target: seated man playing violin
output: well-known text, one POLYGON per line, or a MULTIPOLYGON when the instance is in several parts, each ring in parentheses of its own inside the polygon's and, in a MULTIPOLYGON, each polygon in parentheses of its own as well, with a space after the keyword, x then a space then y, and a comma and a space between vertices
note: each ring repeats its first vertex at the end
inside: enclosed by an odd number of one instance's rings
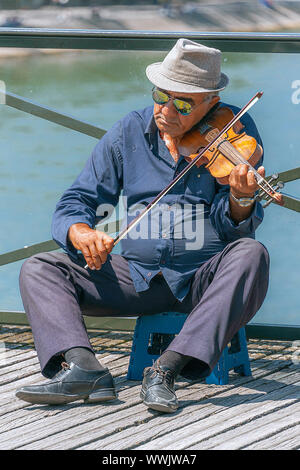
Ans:
MULTIPOLYGON (((151 226, 146 234, 133 229, 121 240, 121 254, 113 254, 114 239, 107 234, 94 229, 97 211, 102 205, 117 206, 121 190, 126 201, 129 221, 134 220, 131 212, 137 207, 145 207, 187 167, 190 156, 204 146, 190 138, 196 130, 200 137, 214 129, 214 117, 225 107, 234 115, 238 108, 220 102, 219 92, 228 85, 228 77, 220 71, 221 51, 181 38, 162 62, 149 65, 145 73, 153 86, 154 106, 130 113, 114 125, 98 143, 84 168, 70 188, 65 191, 57 205, 52 224, 53 238, 65 251, 34 255, 23 264, 20 275, 20 288, 24 307, 30 321, 43 376, 52 379, 42 384, 23 387, 16 392, 17 397, 31 403, 58 404, 82 399, 86 402, 98 402, 115 399, 116 393, 111 373, 95 357, 81 314, 104 316, 136 316, 169 311, 186 312, 187 317, 182 329, 152 367, 145 368, 141 396, 145 406, 164 412, 173 412, 179 407, 173 384, 178 375, 194 379, 206 377, 215 366, 223 350, 238 330, 254 316, 264 300, 268 285, 269 258, 266 248, 254 239, 256 230, 263 218, 263 208, 254 196, 258 186, 253 172, 245 163, 233 165, 224 185, 209 172, 209 165, 195 165, 171 187, 150 215, 151 226), (182 230, 181 222, 190 223, 188 232, 182 230), (162 222, 166 214, 170 214, 167 224, 162 222), (192 242, 189 234, 192 230, 196 240, 192 242), (196 230, 191 229, 195 221, 196 230)), ((258 154, 257 173, 264 177, 261 140, 251 116, 244 114, 240 124, 246 134, 254 140, 258 154)))

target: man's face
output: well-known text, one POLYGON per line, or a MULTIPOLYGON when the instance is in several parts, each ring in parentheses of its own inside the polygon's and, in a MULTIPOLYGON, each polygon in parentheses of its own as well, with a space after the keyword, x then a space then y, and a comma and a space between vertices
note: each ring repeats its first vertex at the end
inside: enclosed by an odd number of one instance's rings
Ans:
POLYGON ((192 105, 192 112, 188 115, 181 115, 176 109, 171 98, 167 103, 160 105, 154 102, 154 118, 159 130, 168 134, 173 137, 181 137, 206 115, 211 108, 219 101, 219 97, 210 95, 206 93, 178 93, 160 89, 162 91, 168 94, 170 97, 180 99, 189 103, 192 105))

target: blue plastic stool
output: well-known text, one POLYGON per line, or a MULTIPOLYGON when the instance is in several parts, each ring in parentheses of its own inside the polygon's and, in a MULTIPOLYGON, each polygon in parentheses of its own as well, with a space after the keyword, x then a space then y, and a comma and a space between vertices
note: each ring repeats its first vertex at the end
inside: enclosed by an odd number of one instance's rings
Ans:
MULTIPOLYGON (((151 366, 172 341, 175 335, 179 333, 187 317, 185 314, 174 312, 166 312, 153 315, 142 316, 137 319, 133 340, 131 353, 127 377, 128 380, 142 380, 143 371, 145 367, 151 366)), ((245 328, 241 328, 231 341, 231 344, 225 348, 216 366, 211 373, 206 379, 206 383, 211 384, 224 385, 228 383, 229 377, 229 370, 232 369, 241 375, 250 376, 251 372, 248 352, 245 332, 245 328)))

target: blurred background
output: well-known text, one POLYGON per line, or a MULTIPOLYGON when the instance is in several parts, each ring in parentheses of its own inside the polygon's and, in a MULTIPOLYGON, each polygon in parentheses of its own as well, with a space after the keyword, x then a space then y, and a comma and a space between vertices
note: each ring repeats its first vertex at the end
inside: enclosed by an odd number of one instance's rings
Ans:
POLYGON ((296 0, 285 1, 281 0, 200 0, 191 2, 187 0, 44 0, 0 0, 0 26, 27 27, 70 28, 90 28, 134 30, 193 31, 274 31, 299 28, 300 23, 300 2, 296 0))
MULTIPOLYGON (((128 112, 151 104, 151 86, 145 75, 145 67, 150 63, 162 60, 165 54, 160 52, 21 49, 0 47, 0 78, 5 84, 7 91, 107 129, 128 112)), ((0 108, 0 139, 1 143, 0 166, 0 254, 51 239, 50 224, 56 203, 65 189, 72 184, 96 144, 95 139, 3 105, 0 108)), ((24 0, 0 0, 0 27, 91 28, 95 29, 181 31, 197 31, 298 32, 300 27, 300 1, 251 0, 247 1, 206 0, 202 1, 134 1, 24 0)), ((266 172, 270 174, 299 166, 300 104, 300 68, 299 53, 277 53, 274 42, 274 53, 222 53, 222 69, 230 78, 230 84, 221 95, 222 101, 242 107, 258 90, 264 91, 263 97, 251 111, 264 143, 266 172)), ((271 255, 271 275, 269 292, 265 302, 252 322, 294 325, 300 325, 299 306, 300 302, 299 275, 300 258, 299 241, 300 218, 298 213, 271 204, 266 210, 264 222, 257 231, 257 239, 266 245, 271 255)), ((0 310, 23 311, 23 306, 19 295, 18 276, 22 261, 0 267, 0 310)), ((287 184, 285 191, 300 198, 299 182, 287 184)))

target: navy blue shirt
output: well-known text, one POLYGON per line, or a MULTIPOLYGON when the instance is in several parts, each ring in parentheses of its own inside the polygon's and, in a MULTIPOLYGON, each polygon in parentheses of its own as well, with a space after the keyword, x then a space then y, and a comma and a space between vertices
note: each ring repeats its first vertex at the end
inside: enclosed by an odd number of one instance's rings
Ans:
MULTIPOLYGON (((256 229, 263 219, 263 210, 261 204, 256 202, 250 217, 237 224, 230 218, 229 197, 229 186, 219 184, 202 165, 198 169, 196 165, 162 198, 159 204, 121 243, 121 254, 128 260, 131 276, 137 292, 148 289, 151 279, 161 271, 175 297, 182 300, 189 290, 191 279, 199 267, 231 242, 242 237, 254 238, 256 229)), ((122 198, 126 202, 128 214, 124 222, 125 226, 138 214, 140 209, 150 203, 175 177, 188 164, 182 155, 176 163, 160 136, 153 117, 153 106, 137 111, 133 111, 115 124, 96 145, 84 168, 70 188, 65 191, 56 207, 52 223, 52 237, 75 261, 78 254, 67 238, 69 227, 76 223, 85 223, 94 228, 97 218, 97 208, 103 204, 117 205, 122 190, 122 198)), ((252 136, 262 145, 260 137, 252 119, 247 113, 241 120, 245 127, 246 133, 252 136)), ((236 107, 227 105, 236 113, 240 110, 236 107)))

